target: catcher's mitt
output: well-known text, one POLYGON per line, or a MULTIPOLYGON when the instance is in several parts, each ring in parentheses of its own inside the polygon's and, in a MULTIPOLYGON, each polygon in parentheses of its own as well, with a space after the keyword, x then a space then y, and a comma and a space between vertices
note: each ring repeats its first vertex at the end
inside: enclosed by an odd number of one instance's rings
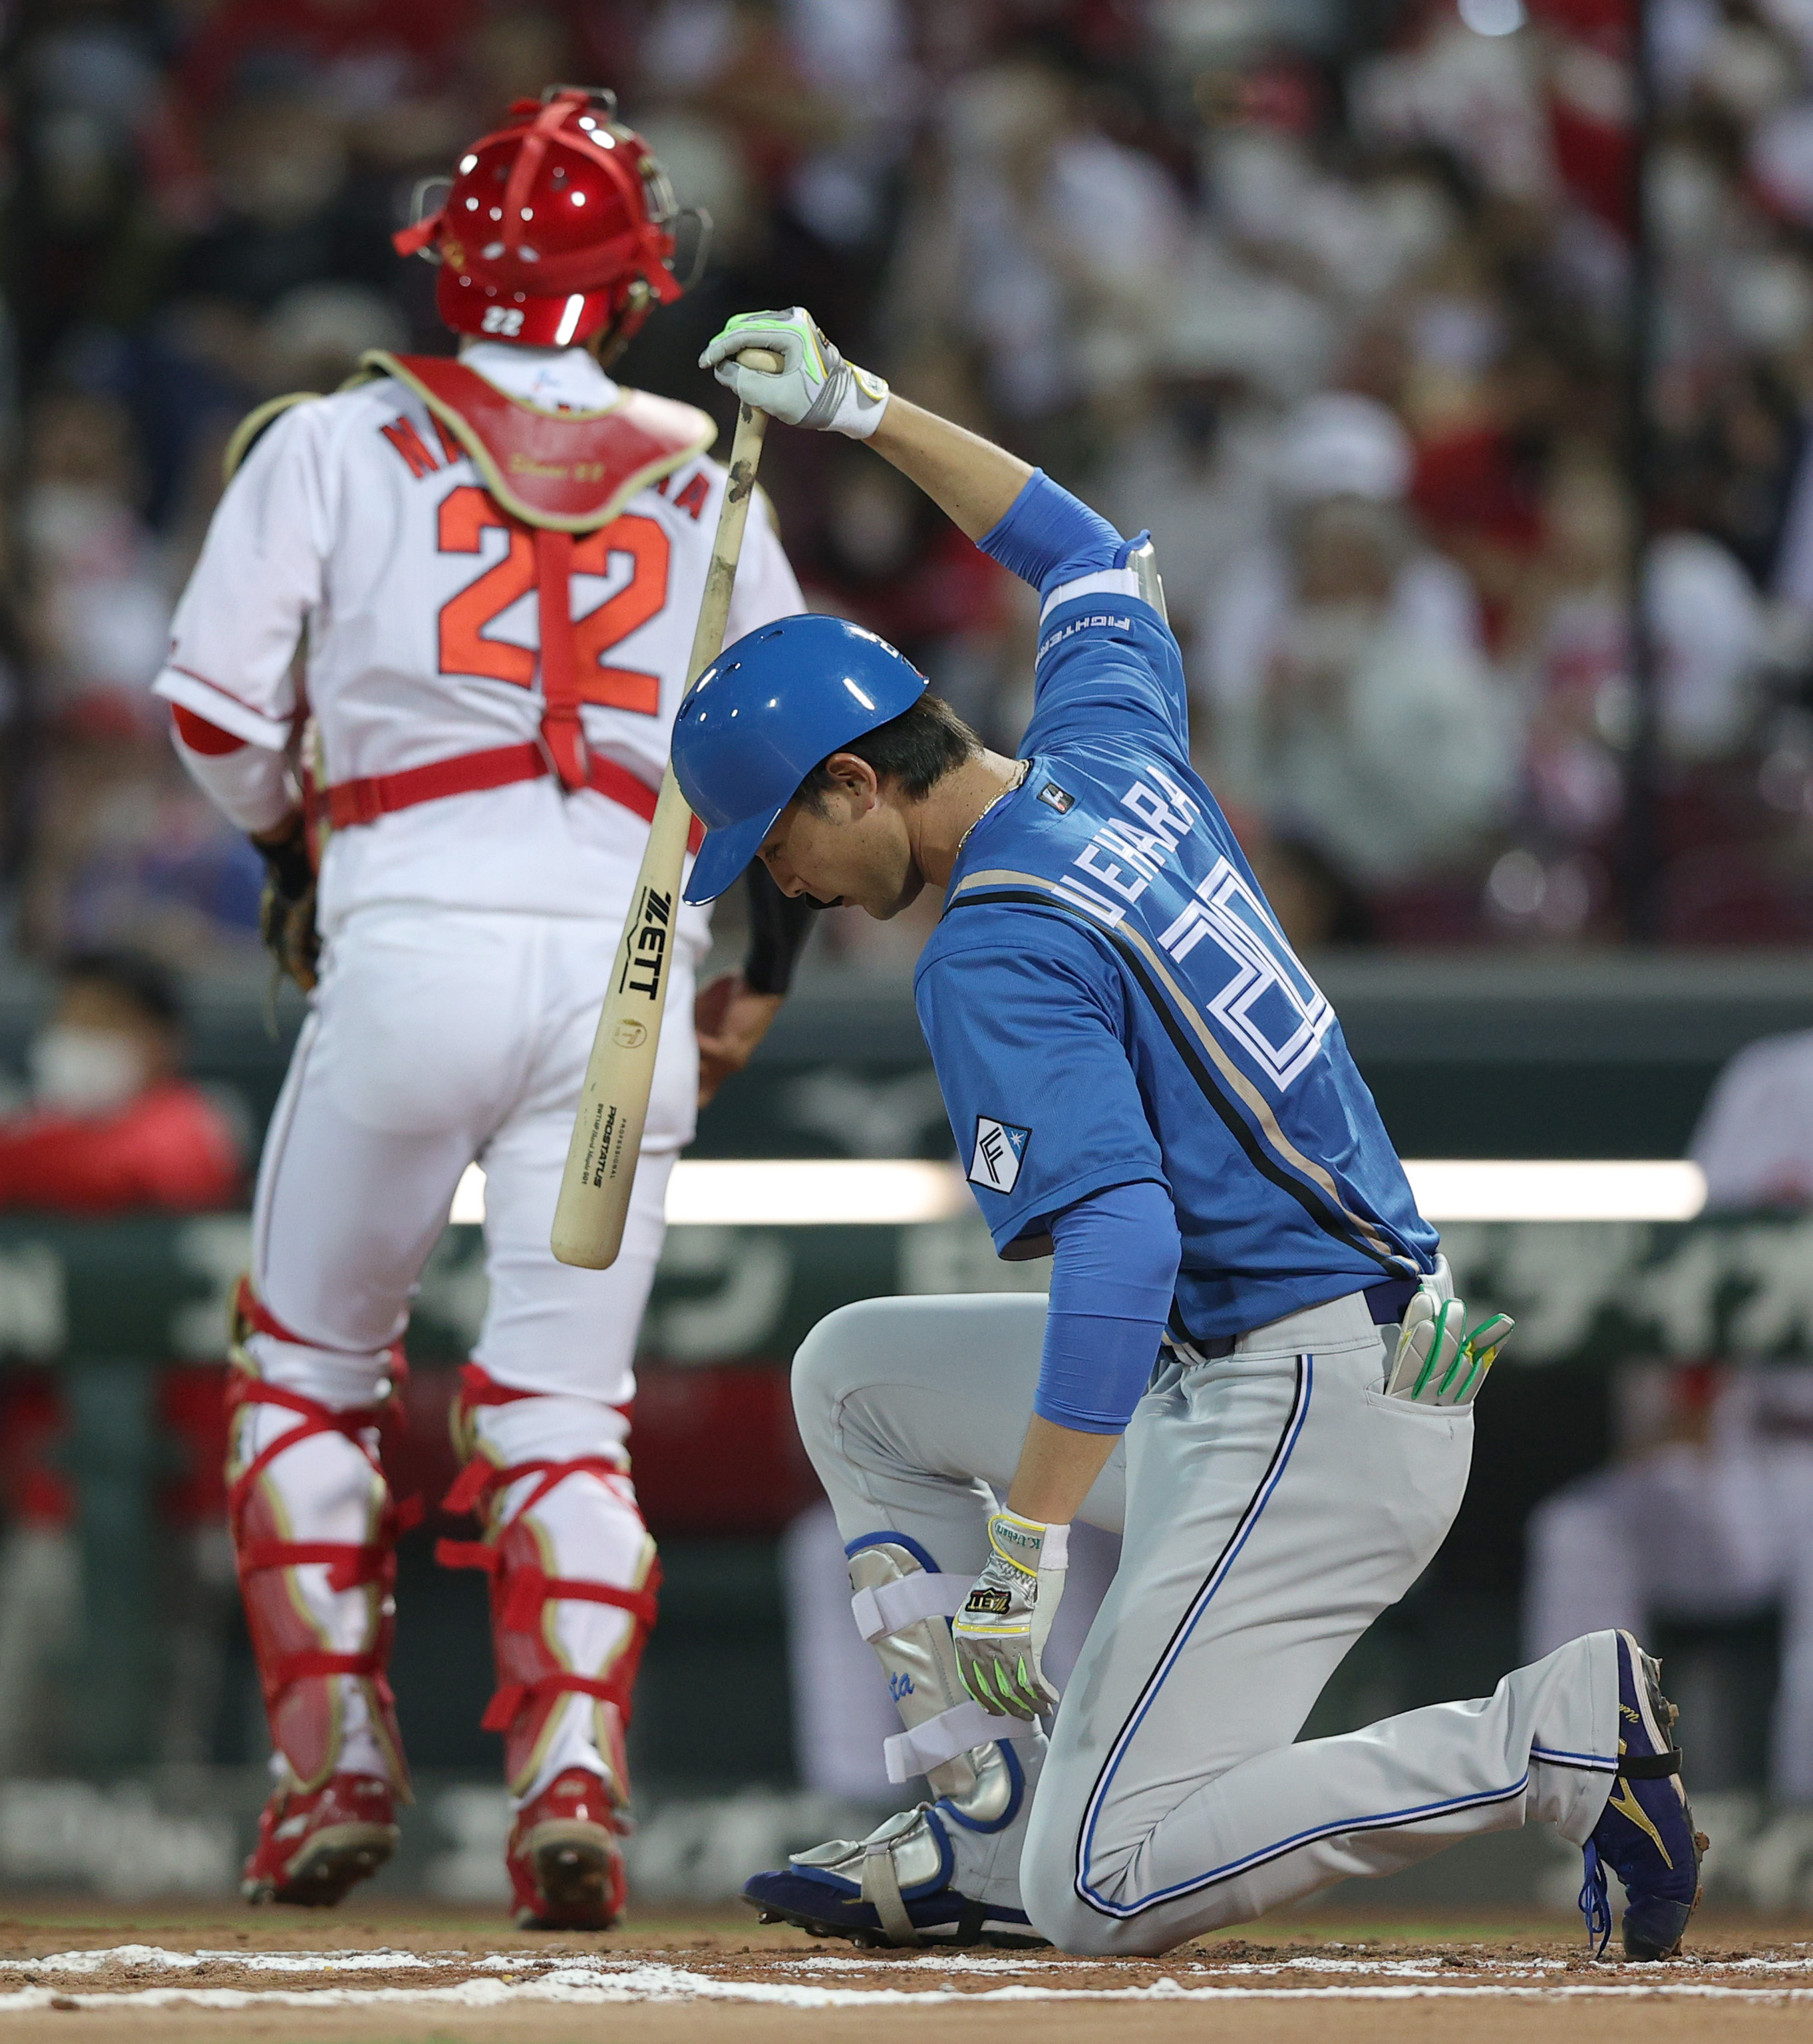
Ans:
POLYGON ((299 817, 287 836, 275 841, 252 840, 267 868, 259 910, 260 936, 280 970, 306 993, 315 988, 320 944, 315 920, 317 883, 303 820, 299 817))

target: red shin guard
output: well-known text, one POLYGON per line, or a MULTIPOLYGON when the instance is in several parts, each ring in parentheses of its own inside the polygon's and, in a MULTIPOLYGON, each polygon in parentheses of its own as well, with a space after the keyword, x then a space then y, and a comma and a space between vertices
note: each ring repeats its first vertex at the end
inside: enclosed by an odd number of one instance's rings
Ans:
POLYGON ((491 1619, 499 1684, 482 1723, 504 1735, 505 1781, 515 1795, 528 1792, 562 1703, 574 1693, 593 1698, 594 1743, 611 1772, 619 1808, 628 1801, 628 1782, 624 1741, 637 1666, 656 1612, 660 1565, 644 1533, 632 1584, 559 1574, 551 1534, 538 1520, 537 1508, 563 1484, 582 1482, 602 1486, 640 1527, 632 1485, 618 1463, 602 1455, 527 1462, 501 1468, 478 1455, 470 1418, 474 1408, 532 1397, 493 1385, 475 1366, 470 1366, 454 1423, 456 1443, 471 1458, 444 1504, 448 1511, 477 1510, 487 1521, 486 1539, 473 1543, 441 1540, 436 1554, 444 1566, 481 1568, 490 1578, 491 1619), (624 1609, 632 1620, 596 1667, 575 1667, 562 1651, 551 1606, 570 1599, 624 1609), (531 1477, 538 1479, 505 1519, 504 1498, 511 1488, 531 1477))
POLYGON ((344 1739, 341 1677, 359 1682, 394 1788, 406 1794, 407 1773, 386 1671, 394 1631, 395 1541, 421 1515, 420 1500, 393 1501, 378 1454, 375 1407, 337 1412, 305 1396, 266 1382, 253 1373, 242 1339, 248 1332, 266 1332, 294 1342, 242 1285, 237 1306, 234 1365, 225 1393, 229 1416, 252 1405, 275 1405, 298 1414, 302 1423, 267 1443, 235 1472, 229 1464, 229 1511, 238 1576, 272 1739, 301 1790, 318 1790, 336 1773, 344 1739), (362 1456, 369 1470, 367 1539, 359 1543, 298 1539, 292 1514, 270 1473, 273 1464, 299 1444, 325 1435, 338 1435, 362 1456), (367 1610, 360 1639, 354 1647, 338 1646, 310 1609, 294 1572, 306 1565, 326 1565, 328 1588, 339 1593, 364 1589, 367 1610))

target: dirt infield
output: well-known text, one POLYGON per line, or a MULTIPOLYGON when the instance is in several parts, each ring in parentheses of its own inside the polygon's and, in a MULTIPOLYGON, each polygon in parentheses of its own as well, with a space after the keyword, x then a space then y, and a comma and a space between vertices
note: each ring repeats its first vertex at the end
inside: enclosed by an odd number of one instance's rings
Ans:
POLYGON ((1040 1953, 861 1953, 734 1915, 647 1923, 594 1940, 500 1930, 492 1915, 401 1909, 328 1916, 67 1908, 0 1914, 0 2044, 204 2038, 213 2044, 464 2044, 481 2038, 505 2043, 778 2044, 783 2039, 838 2044, 935 2032, 1001 2044, 1100 2038, 1109 2029, 1128 2043, 1216 2035, 1243 2044, 1318 2044, 1333 2028, 1343 2044, 1535 2039, 1587 2017, 1596 2044, 1713 2036, 1806 2037, 1813 2026, 1813 1925, 1704 1919, 1689 1960, 1646 1969, 1587 1961, 1580 1936, 1558 1923, 1388 1926, 1289 1919, 1196 1944, 1160 1961, 1097 1962, 1040 1953))

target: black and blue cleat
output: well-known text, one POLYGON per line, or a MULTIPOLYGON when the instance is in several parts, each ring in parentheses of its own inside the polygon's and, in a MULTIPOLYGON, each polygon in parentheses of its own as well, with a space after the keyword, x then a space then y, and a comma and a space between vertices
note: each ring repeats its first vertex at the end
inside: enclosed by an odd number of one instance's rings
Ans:
POLYGON ((851 1882, 791 1867, 752 1877, 742 1889, 744 1898, 760 1911, 762 1922, 786 1922, 820 1938, 843 1938, 864 1947, 926 1946, 1029 1947, 1045 1946, 1022 1911, 1002 1905, 986 1904, 947 1887, 921 1896, 902 1897, 908 1925, 885 1925, 878 1908, 851 1882))
POLYGON ((1652 1961, 1674 1957, 1700 1893, 1700 1865, 1708 1842, 1696 1829, 1680 1776, 1680 1753, 1672 1736, 1677 1712, 1659 1689, 1659 1666, 1627 1631, 1616 1634, 1619 1671, 1619 1767, 1605 1809, 1584 1848, 1586 1876, 1580 1900, 1596 1957, 1604 1954, 1612 1926, 1605 1869, 1615 1872, 1626 1892, 1622 1941, 1627 1958, 1652 1961))
POLYGON ((897 1948, 929 1946, 1028 1947, 1045 1945, 1023 1910, 1003 1902, 985 1902, 962 1892, 954 1884, 955 1862, 944 1819, 935 1807, 924 1804, 889 1819, 864 1841, 838 1840, 793 1857, 786 1868, 756 1874, 743 1888, 743 1898, 760 1911, 762 1922, 788 1922, 817 1936, 847 1938, 862 1946, 897 1948))

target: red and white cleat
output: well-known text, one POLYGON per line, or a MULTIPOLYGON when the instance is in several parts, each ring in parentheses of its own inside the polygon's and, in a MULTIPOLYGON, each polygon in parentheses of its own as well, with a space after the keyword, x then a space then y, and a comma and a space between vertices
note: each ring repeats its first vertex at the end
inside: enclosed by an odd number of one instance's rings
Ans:
POLYGON ((613 1927, 622 1914, 627 1887, 618 1837, 624 1822, 609 1782, 587 1769, 574 1768, 565 1770, 520 1810, 509 1842, 506 1862, 513 1886, 514 1920, 519 1928, 603 1931, 613 1927))
POLYGON ((391 1857, 398 1840, 393 1787, 382 1777, 338 1772, 317 1791, 278 1789, 261 1813, 257 1847, 245 1864, 240 1892, 249 1903, 279 1902, 305 1906, 337 1904, 352 1886, 376 1872, 391 1857))

